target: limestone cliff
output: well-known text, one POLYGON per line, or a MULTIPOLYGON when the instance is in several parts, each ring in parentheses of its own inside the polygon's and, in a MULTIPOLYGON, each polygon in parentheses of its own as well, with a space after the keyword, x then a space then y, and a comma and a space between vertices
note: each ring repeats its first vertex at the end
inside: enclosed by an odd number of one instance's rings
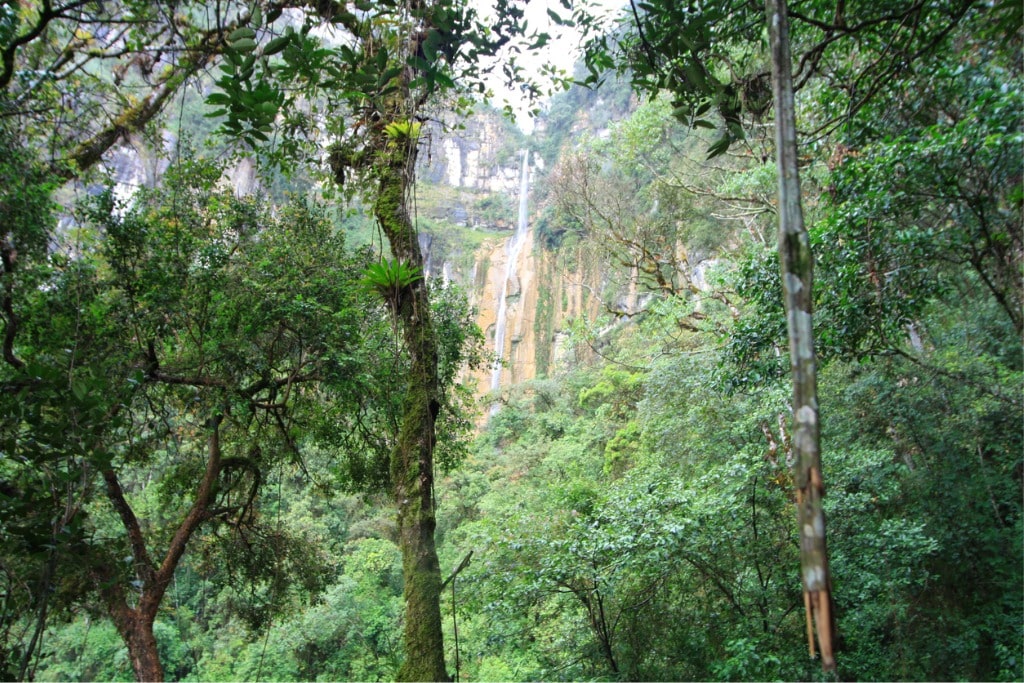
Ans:
MULTIPOLYGON (((515 263, 509 265, 511 235, 487 242, 477 249, 470 298, 477 310, 477 323, 484 332, 491 351, 503 360, 498 383, 500 389, 550 373, 572 349, 567 345, 569 323, 578 317, 592 319, 600 313, 600 299, 593 293, 601 291, 601 273, 581 267, 567 267, 565 259, 557 253, 540 248, 536 243, 534 229, 529 227, 515 263), (500 311, 504 314, 506 331, 501 349, 495 348, 500 311), (501 300, 503 292, 507 303, 502 311, 501 300), (504 281, 509 272, 507 287, 504 281)), ((482 368, 473 377, 481 396, 492 391, 492 368, 482 368)))
MULTIPOLYGON (((466 289, 477 312, 477 322, 487 338, 488 351, 503 360, 500 368, 484 367, 463 381, 475 383, 478 395, 499 394, 503 388, 549 373, 569 351, 567 328, 573 319, 595 317, 599 311, 602 276, 598 269, 569 264, 581 261, 540 247, 532 219, 539 213, 533 201, 537 184, 544 181, 543 160, 534 155, 524 170, 522 149, 509 154, 509 140, 498 135, 498 123, 484 119, 439 142, 446 154, 431 159, 420 175, 430 180, 421 184, 417 200, 424 218, 422 236, 430 277, 458 283, 466 289)), ((437 131, 430 144, 438 145, 437 131)))
POLYGON ((498 398, 502 390, 535 377, 550 375, 572 351, 569 329, 575 319, 594 320, 603 310, 605 301, 613 305, 624 297, 636 299, 636 291, 618 291, 603 265, 581 255, 586 250, 562 246, 556 250, 545 248, 551 238, 541 239, 537 227, 545 208, 547 165, 553 165, 564 145, 572 146, 584 137, 606 137, 610 122, 626 114, 634 103, 628 84, 622 83, 605 97, 577 87, 555 98, 529 138, 498 112, 485 109, 464 120, 429 126, 421 149, 416 206, 428 277, 444 282, 454 282, 464 287, 477 311, 477 323, 485 334, 489 352, 502 359, 501 369, 486 367, 463 381, 475 384, 478 396, 498 398))

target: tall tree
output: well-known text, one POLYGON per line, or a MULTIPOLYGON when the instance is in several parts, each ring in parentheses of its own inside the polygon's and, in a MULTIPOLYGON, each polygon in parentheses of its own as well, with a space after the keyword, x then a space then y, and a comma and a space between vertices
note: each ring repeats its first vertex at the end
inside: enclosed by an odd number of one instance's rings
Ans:
MULTIPOLYGON (((9 460, 0 474, 10 487, 32 487, 32 468, 60 468, 73 494, 62 512, 61 550, 78 556, 77 565, 61 567, 62 581, 96 592, 126 645, 138 680, 163 680, 153 625, 190 540, 215 525, 246 536, 248 544, 268 543, 280 561, 288 550, 280 538, 261 527, 258 501, 267 468, 297 454, 294 423, 298 413, 321 410, 312 395, 319 386, 353 377, 362 316, 355 302, 355 268, 324 218, 296 205, 273 217, 268 208, 217 186, 222 168, 183 161, 169 172, 165 189, 142 191, 131 208, 115 205, 110 192, 99 197, 88 214, 101 245, 70 260, 55 258, 42 289, 21 293, 18 302, 24 323, 11 348, 23 367, 3 374, 6 415, 0 426, 9 460), (156 495, 165 501, 155 512, 141 502, 156 495)), ((48 582, 58 583, 54 567, 49 566, 48 582)))
MULTIPOLYGON (((370 271, 367 278, 385 298, 399 327, 410 362, 398 432, 390 457, 390 488, 396 507, 404 577, 406 658, 398 674, 402 680, 447 680, 440 612, 441 575, 435 544, 434 465, 438 418, 446 403, 439 376, 438 334, 431 316, 429 286, 423 276, 424 260, 410 206, 422 123, 428 118, 424 106, 442 96, 466 95, 466 83, 480 88, 483 57, 495 54, 519 27, 523 11, 502 0, 494 25, 482 24, 473 8, 460 0, 438 0, 431 2, 346 3, 332 2, 309 5, 306 24, 298 32, 291 28, 262 48, 262 55, 281 53, 279 61, 255 60, 255 44, 250 38, 238 39, 227 52, 226 74, 219 81, 222 91, 209 98, 224 118, 223 131, 252 143, 267 139, 274 129, 276 112, 292 113, 301 108, 324 112, 327 130, 335 136, 327 157, 336 187, 364 195, 388 243, 393 260, 370 271), (332 47, 314 38, 311 30, 316 24, 331 26, 343 36, 342 44, 332 47), (295 97, 293 87, 302 86, 302 97, 295 97)), ((315 159, 323 152, 318 139, 320 122, 310 115, 313 126, 291 132, 309 134, 315 159)), ((514 76, 515 66, 505 70, 514 76)))
MULTIPOLYGON (((397 513, 399 541, 403 562, 405 613, 405 659, 397 677, 401 680, 449 680, 445 666, 440 607, 441 577, 434 536, 436 521, 434 494, 434 451, 441 400, 438 367, 438 340, 432 321, 427 283, 423 277, 424 260, 408 204, 415 176, 415 166, 421 125, 417 120, 418 103, 409 87, 412 74, 408 67, 403 67, 387 81, 391 92, 371 98, 366 114, 367 126, 358 157, 335 149, 331 159, 336 182, 343 185, 346 173, 353 171, 363 174, 376 185, 372 189, 373 213, 389 242, 395 259, 378 271, 374 280, 401 328, 410 363, 398 436, 390 457, 390 480, 397 513)), ((367 40, 373 34, 356 23, 351 27, 367 40)), ((381 53, 370 51, 365 57, 376 61, 381 53)))
MULTIPOLYGON (((48 2, 0 17, 4 116, 18 123, 17 137, 29 137, 49 126, 56 175, 71 178, 98 162, 112 145, 153 121, 175 92, 224 53, 222 91, 209 100, 225 107, 224 132, 253 144, 265 141, 282 113, 289 140, 304 132, 314 134, 322 119, 302 115, 301 107, 319 105, 321 96, 342 111, 329 111, 328 126, 341 142, 331 155, 337 182, 348 190, 359 176, 398 263, 383 288, 403 332, 411 367, 403 418, 391 459, 391 481, 397 506, 406 574, 406 659, 402 677, 433 680, 445 679, 438 599, 440 577, 434 541, 433 465, 437 418, 443 402, 439 386, 437 334, 433 326, 418 240, 408 207, 423 104, 440 90, 453 90, 455 69, 465 76, 481 73, 480 54, 494 54, 523 12, 499 13, 495 34, 462 2, 411 3, 275 2, 183 5, 174 14, 150 3, 98 3, 76 0, 58 4, 48 2), (43 101, 82 118, 79 126, 55 126, 39 113, 54 110, 43 101), (315 26, 342 34, 352 43, 325 46, 309 33, 315 26), (301 32, 291 27, 294 14, 274 25, 288 7, 306 17, 301 32), (130 81, 143 94, 127 97, 121 84, 130 81)), ((213 499, 225 413, 224 408, 209 415, 208 475, 196 495, 197 517, 213 499)), ((165 374, 158 347, 146 350, 148 379, 199 389, 232 391, 206 375, 165 374)), ((5 350, 13 367, 21 368, 15 342, 19 320, 11 307, 5 317, 5 350)), ((129 532, 137 525, 113 478, 107 488, 129 532)), ((149 566, 146 544, 136 541, 133 553, 140 568, 149 566)), ((154 677, 158 663, 140 661, 139 676, 154 677)), ((154 606, 167 585, 165 571, 157 579, 154 606)), ((9 293, 13 285, 13 258, 4 260, 9 293)), ((249 400, 261 403, 260 392, 282 388, 261 383, 249 400)), ((14 251, 15 237, 4 235, 5 253, 14 251)), ((151 636, 143 649, 153 649, 151 636)))
POLYGON ((813 262, 808 233, 804 225, 799 177, 795 105, 792 79, 787 10, 785 0, 767 0, 766 7, 771 55, 773 93, 776 113, 775 122, 779 209, 779 256, 787 319, 793 391, 792 406, 794 417, 793 445, 796 458, 796 475, 798 518, 800 531, 802 576, 808 624, 809 652, 814 657, 814 630, 817 634, 824 670, 834 671, 836 667, 833 642, 834 620, 822 501, 824 490, 820 457, 820 433, 817 388, 817 372, 812 321, 813 262))
MULTIPOLYGON (((745 139, 747 123, 764 118, 774 101, 780 192, 779 254, 787 315, 794 394, 795 446, 802 454, 797 468, 805 585, 808 591, 808 613, 815 613, 825 668, 833 668, 829 587, 820 499, 823 490, 818 452, 818 413, 814 379, 815 355, 811 332, 812 264, 809 239, 800 210, 797 146, 793 93, 813 83, 837 94, 831 104, 806 117, 812 127, 804 135, 819 141, 846 124, 887 89, 894 76, 941 50, 950 34, 984 8, 965 0, 937 3, 873 3, 869 6, 812 2, 799 3, 792 10, 770 3, 766 5, 771 58, 766 60, 760 39, 764 16, 753 3, 724 1, 696 7, 674 3, 632 3, 615 32, 584 7, 574 17, 586 32, 588 83, 598 83, 609 68, 629 73, 635 88, 650 95, 665 90, 672 96, 675 116, 689 125, 718 129, 721 137, 709 148, 709 156, 718 156, 745 139), (780 33, 793 20, 792 40, 780 33), (795 60, 788 57, 790 39, 795 47, 795 60)), ((1001 27, 1010 27, 1018 13, 1006 2, 991 8, 1001 27)))

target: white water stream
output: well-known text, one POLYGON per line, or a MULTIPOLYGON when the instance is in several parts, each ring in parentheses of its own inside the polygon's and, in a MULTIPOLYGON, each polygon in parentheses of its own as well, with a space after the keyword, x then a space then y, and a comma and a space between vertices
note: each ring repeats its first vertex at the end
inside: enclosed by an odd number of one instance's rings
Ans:
MULTIPOLYGON (((528 228, 528 206, 529 150, 523 150, 521 178, 520 182, 518 218, 515 231, 507 246, 507 258, 504 279, 496 307, 497 311, 495 326, 494 346, 496 357, 492 370, 491 391, 496 392, 500 387, 507 329, 507 317, 509 283, 516 274, 517 264, 525 239, 528 228)), ((500 404, 496 403, 491 406, 490 414, 494 415, 498 410, 500 404)))

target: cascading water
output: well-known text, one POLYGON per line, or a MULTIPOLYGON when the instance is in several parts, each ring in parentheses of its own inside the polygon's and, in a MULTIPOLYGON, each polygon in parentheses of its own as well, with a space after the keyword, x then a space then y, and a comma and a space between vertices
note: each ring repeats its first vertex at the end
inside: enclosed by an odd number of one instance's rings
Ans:
MULTIPOLYGON (((497 304, 497 312, 495 326, 494 346, 496 358, 492 371, 491 384, 491 391, 496 392, 500 387, 502 371, 502 361, 505 351, 505 341, 507 326, 507 316, 509 283, 516 273, 517 262, 524 243, 528 227, 528 202, 529 150, 523 150, 521 178, 520 182, 518 218, 515 231, 507 246, 507 257, 505 274, 497 304)), ((489 414, 494 415, 498 410, 500 404, 494 403, 489 414)))

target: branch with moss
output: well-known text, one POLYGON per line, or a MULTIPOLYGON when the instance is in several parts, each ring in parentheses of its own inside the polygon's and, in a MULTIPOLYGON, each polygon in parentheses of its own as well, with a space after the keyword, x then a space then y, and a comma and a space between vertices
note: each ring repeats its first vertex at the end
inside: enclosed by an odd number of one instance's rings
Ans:
POLYGON ((4 281, 2 298, 0 305, 5 325, 2 345, 4 361, 16 369, 22 369, 25 364, 14 352, 14 343, 18 329, 18 319, 13 308, 13 278, 17 253, 10 241, 3 238, 0 242, 0 264, 4 268, 0 274, 4 281))

